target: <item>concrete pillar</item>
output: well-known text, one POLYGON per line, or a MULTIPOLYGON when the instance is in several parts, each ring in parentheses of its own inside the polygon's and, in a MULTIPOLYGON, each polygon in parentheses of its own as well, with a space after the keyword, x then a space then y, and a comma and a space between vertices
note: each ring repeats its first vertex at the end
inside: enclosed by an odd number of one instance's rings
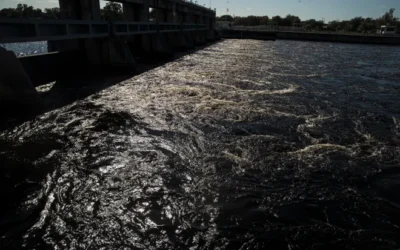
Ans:
MULTIPOLYGON (((61 19, 82 20, 96 20, 100 19, 100 9, 99 4, 95 4, 95 0, 82 1, 84 0, 59 0, 60 10, 60 15, 61 19), (92 8, 98 7, 98 11, 90 11, 90 7, 94 7, 92 8)), ((76 40, 71 40, 67 41, 48 41, 48 52, 61 51, 71 51, 78 50, 82 49, 83 44, 82 41, 76 40)))
MULTIPOLYGON (((147 35, 150 39, 149 43, 150 41, 153 56, 172 56, 174 51, 173 47, 170 45, 172 44, 167 41, 167 34, 159 32, 156 34, 147 35)), ((168 10, 159 8, 157 8, 156 10, 155 8, 156 16, 156 23, 164 23, 168 22, 167 17, 168 19, 168 10)))
POLYGON ((149 12, 149 4, 147 1, 143 1, 143 3, 123 3, 124 20, 128 21, 141 22, 148 22, 150 13, 149 12))
MULTIPOLYGON (((123 3, 124 21, 140 22, 149 22, 149 5, 147 1, 143 1, 143 3, 123 3)), ((146 55, 152 53, 151 43, 148 35, 135 35, 137 36, 128 37, 127 40, 128 45, 133 55, 139 56, 146 55)))
MULTIPOLYGON (((195 31, 194 34, 194 40, 196 45, 202 45, 206 44, 206 37, 204 31, 195 31)), ((202 20, 200 16, 196 13, 193 13, 192 16, 192 20, 193 20, 195 24, 202 24, 202 20)))
MULTIPOLYGON (((128 44, 130 49, 134 55, 141 57, 146 57, 169 56, 173 54, 173 50, 171 46, 166 41, 165 35, 157 33, 159 34, 140 35, 136 35, 131 39, 128 40, 128 44)), ((149 22, 149 1, 144 1, 141 3, 123 3, 124 14, 125 20, 129 21, 142 22, 149 22)), ((166 22, 167 16, 165 11, 161 9, 156 9, 156 18, 161 22, 166 22)))
POLYGON ((169 10, 168 9, 166 16, 167 14, 167 22, 174 23, 179 23, 178 19, 176 3, 172 3, 171 7, 173 8, 169 10))
MULTIPOLYGON (((194 24, 194 20, 193 15, 190 10, 186 10, 188 11, 182 13, 182 17, 184 25, 185 24, 194 24)), ((191 32, 184 32, 184 37, 187 42, 193 45, 193 47, 196 45, 198 45, 195 40, 195 32, 189 31, 191 32)))
MULTIPOLYGON (((131 3, 123 3, 123 13, 124 21, 133 22, 139 22, 142 14, 145 12, 140 9, 144 6, 140 6, 139 4, 131 3)), ((146 49, 143 44, 141 40, 142 40, 142 36, 128 36, 130 37, 125 37, 126 42, 132 55, 134 55, 138 56, 137 50, 138 51, 143 52, 143 50, 150 51, 150 47, 146 49)))
MULTIPOLYGON (((87 39, 63 41, 48 44, 51 50, 66 51, 72 50, 79 51, 82 55, 82 60, 85 60, 87 64, 94 66, 107 66, 108 69, 111 66, 120 67, 122 66, 133 69, 135 64, 132 56, 125 42, 116 38, 106 38, 102 39, 87 39)), ((60 8, 60 15, 62 19, 87 20, 101 20, 100 4, 99 0, 59 0, 60 8)))
POLYGON ((211 15, 209 15, 205 17, 205 23, 207 27, 207 40, 210 41, 214 41, 215 39, 215 28, 213 26, 213 16, 211 15))
POLYGON ((139 21, 148 22, 149 20, 149 4, 147 0, 143 1, 143 4, 139 4, 135 5, 135 21, 139 21))
POLYGON ((160 23, 164 23, 168 22, 168 10, 164 9, 157 9, 155 10, 156 14, 156 22, 160 23))
POLYGON ((184 22, 188 24, 194 24, 195 22, 194 16, 192 12, 189 11, 185 13, 184 18, 184 22))
POLYGON ((136 15, 135 12, 135 8, 134 4, 130 3, 123 3, 123 10, 124 20, 127 21, 136 21, 135 19, 136 15))
MULTIPOLYGON (((193 41, 191 41, 185 38, 184 32, 181 30, 178 32, 170 32, 165 34, 165 37, 168 43, 172 46, 174 50, 183 51, 181 50, 193 49, 194 45, 193 41)), ((183 21, 183 17, 181 13, 177 11, 178 8, 176 3, 171 3, 169 9, 164 11, 164 16, 162 16, 167 23, 179 24, 182 28, 183 21)))
POLYGON ((60 12, 61 18, 66 19, 71 19, 92 20, 99 20, 101 19, 100 10, 100 5, 99 0, 59 0, 60 8, 60 12))
MULTIPOLYGON (((195 48, 195 44, 194 39, 192 32, 184 32, 183 29, 180 33, 180 39, 182 44, 185 49, 191 49, 195 48)), ((179 23, 179 24, 183 25, 184 24, 188 24, 192 23, 190 22, 189 21, 187 12, 182 11, 177 13, 177 19, 179 23)))

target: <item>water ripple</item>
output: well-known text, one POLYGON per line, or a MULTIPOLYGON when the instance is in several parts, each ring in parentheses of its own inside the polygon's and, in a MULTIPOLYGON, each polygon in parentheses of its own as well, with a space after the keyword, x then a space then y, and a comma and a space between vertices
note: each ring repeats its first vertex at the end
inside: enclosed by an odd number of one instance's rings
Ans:
POLYGON ((225 40, 117 84, 91 96, 27 122, 11 130, 2 131, 0 135, 0 149, 2 201, 10 205, 0 208, 1 242, 5 248, 40 249, 262 249, 272 246, 276 249, 326 249, 326 245, 348 249, 398 249, 400 245, 400 179, 400 125, 398 48, 337 44, 282 41, 270 42, 243 40, 225 40))

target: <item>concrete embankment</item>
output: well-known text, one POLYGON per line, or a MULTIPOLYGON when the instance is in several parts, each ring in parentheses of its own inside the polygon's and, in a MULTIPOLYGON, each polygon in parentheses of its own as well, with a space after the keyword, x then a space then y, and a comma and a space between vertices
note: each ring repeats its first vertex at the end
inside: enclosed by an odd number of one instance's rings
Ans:
POLYGON ((266 31, 246 30, 222 30, 221 29, 220 34, 222 38, 233 39, 246 39, 265 40, 276 40, 276 32, 274 31, 266 31))
POLYGON ((333 42, 348 43, 369 44, 392 45, 400 45, 400 36, 395 36, 391 37, 387 36, 367 35, 351 35, 332 33, 318 33, 296 32, 276 32, 276 39, 289 40, 293 40, 314 41, 333 42))
POLYGON ((81 54, 84 52, 78 51, 70 51, 66 52, 55 52, 43 54, 35 55, 31 55, 18 58, 23 67, 24 71, 28 76, 33 86, 37 86, 54 81, 60 77, 68 76, 69 74, 77 72, 79 70, 84 71, 88 69, 86 62, 83 60, 81 54))

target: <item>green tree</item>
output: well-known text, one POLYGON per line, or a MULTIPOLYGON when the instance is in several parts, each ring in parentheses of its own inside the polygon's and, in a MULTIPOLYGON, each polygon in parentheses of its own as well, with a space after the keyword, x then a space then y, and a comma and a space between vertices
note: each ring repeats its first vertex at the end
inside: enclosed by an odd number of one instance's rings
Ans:
POLYGON ((41 9, 36 8, 35 10, 34 8, 32 15, 33 13, 32 17, 36 18, 40 18, 43 17, 43 13, 41 9))
POLYGON ((0 17, 4 17, 11 18, 20 17, 17 12, 16 9, 12 8, 5 8, 1 10, 0 11, 0 17))
POLYGON ((233 22, 234 20, 234 18, 230 15, 224 15, 220 17, 219 17, 218 21, 224 21, 233 22))
POLYGON ((44 18, 54 19, 59 18, 60 18, 60 8, 45 8, 44 13, 44 18))
POLYGON ((356 17, 350 20, 348 26, 349 24, 349 26, 348 30, 352 32, 356 32, 360 26, 361 25, 365 22, 365 19, 362 17, 356 17))
POLYGON ((284 18, 281 21, 280 26, 293 26, 297 24, 300 24, 301 23, 301 19, 297 16, 291 15, 290 14, 288 15, 284 18))
POLYGON ((267 25, 269 21, 269 17, 267 16, 262 16, 260 19, 260 23, 258 24, 263 25, 267 25))
POLYGON ((252 26, 267 25, 267 24, 269 21, 269 17, 267 16, 256 16, 250 15, 252 16, 242 17, 235 17, 233 21, 236 26, 252 26))
POLYGON ((260 25, 260 22, 261 18, 256 16, 251 15, 253 16, 248 16, 248 24, 246 25, 251 26, 256 26, 260 25))
POLYGON ((318 21, 314 19, 310 19, 310 20, 303 21, 302 23, 306 30, 311 31, 318 31, 323 30, 323 28, 325 25, 324 21, 318 21))
POLYGON ((1 17, 30 18, 41 18, 43 15, 42 10, 33 8, 33 6, 29 6, 26 4, 18 4, 16 8, 9 8, 0 10, 0 15, 1 17))
POLYGON ((112 2, 108 2, 105 6, 101 11, 101 16, 103 20, 122 20, 123 18, 123 10, 121 4, 112 2))
POLYGON ((278 26, 282 26, 282 18, 278 15, 279 16, 275 16, 271 18, 271 23, 274 25, 278 26))
POLYGON ((349 21, 342 21, 341 24, 342 31, 347 32, 351 32, 353 28, 351 22, 349 21))
POLYGON ((43 14, 41 9, 36 9, 32 6, 28 6, 27 4, 18 4, 16 10, 18 14, 19 17, 30 18, 38 18, 42 17, 43 14))
POLYGON ((394 17, 394 13, 395 9, 393 8, 392 8, 382 16, 382 18, 385 22, 389 24, 398 21, 395 19, 398 19, 394 17))
POLYGON ((328 25, 328 30, 333 31, 337 31, 341 30, 341 25, 340 21, 336 20, 329 22, 328 25))
POLYGON ((375 33, 378 28, 376 21, 372 18, 365 18, 363 22, 358 26, 357 30, 358 32, 367 33, 375 33))
POLYGON ((31 6, 26 5, 28 4, 18 4, 16 10, 20 17, 31 17, 33 14, 33 7, 31 6))

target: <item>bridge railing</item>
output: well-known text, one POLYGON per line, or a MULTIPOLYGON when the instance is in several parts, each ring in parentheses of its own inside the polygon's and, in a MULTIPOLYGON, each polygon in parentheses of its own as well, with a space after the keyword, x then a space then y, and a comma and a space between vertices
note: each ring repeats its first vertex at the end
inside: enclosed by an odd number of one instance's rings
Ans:
POLYGON ((0 43, 11 43, 18 42, 41 41, 64 40, 74 39, 95 38, 117 36, 122 36, 146 34, 173 32, 198 31, 207 29, 207 26, 203 24, 188 24, 166 23, 142 22, 115 22, 95 21, 47 19, 27 19, 5 18, 0 18, 0 43))

